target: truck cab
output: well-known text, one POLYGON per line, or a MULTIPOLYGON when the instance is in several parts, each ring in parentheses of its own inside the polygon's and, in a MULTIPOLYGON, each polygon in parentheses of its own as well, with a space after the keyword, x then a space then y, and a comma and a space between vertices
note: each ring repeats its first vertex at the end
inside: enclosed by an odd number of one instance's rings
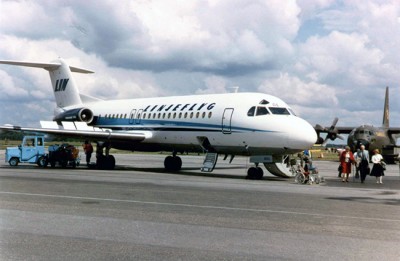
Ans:
POLYGON ((32 135, 28 136, 24 136, 21 144, 17 147, 10 147, 6 148, 5 161, 7 162, 12 166, 16 166, 20 163, 30 163, 37 164, 42 167, 47 166, 47 156, 45 152, 44 141, 44 136, 37 136, 32 135))

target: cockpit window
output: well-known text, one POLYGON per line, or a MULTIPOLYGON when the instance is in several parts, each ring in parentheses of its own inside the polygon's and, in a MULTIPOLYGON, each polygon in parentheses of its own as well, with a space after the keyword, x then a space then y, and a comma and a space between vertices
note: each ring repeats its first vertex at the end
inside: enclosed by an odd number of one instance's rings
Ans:
POLYGON ((290 108, 288 109, 292 115, 296 116, 296 115, 292 109, 290 108))
POLYGON ((256 107, 254 106, 252 107, 251 107, 247 113, 247 116, 254 116, 256 107))
POLYGON ((364 129, 359 129, 361 130, 357 130, 355 133, 355 134, 362 135, 368 135, 372 136, 374 135, 373 131, 364 129))
POLYGON ((258 106, 260 107, 257 107, 256 117, 257 116, 269 114, 269 112, 266 107, 258 106))
POLYGON ((269 102, 263 99, 264 100, 260 101, 259 105, 260 104, 264 105, 269 104, 269 102))
POLYGON ((290 113, 286 108, 280 107, 269 107, 269 108, 272 113, 272 114, 285 115, 290 115, 290 113))

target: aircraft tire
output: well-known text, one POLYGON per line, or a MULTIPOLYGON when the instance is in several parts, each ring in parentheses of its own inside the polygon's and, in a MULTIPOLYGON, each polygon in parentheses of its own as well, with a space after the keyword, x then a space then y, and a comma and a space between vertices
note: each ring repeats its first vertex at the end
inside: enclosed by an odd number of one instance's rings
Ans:
POLYGON ((247 177, 245 178, 253 180, 259 179, 260 173, 259 168, 262 172, 262 169, 260 168, 252 167, 247 170, 247 177))
POLYGON ((257 170, 256 175, 256 179, 259 180, 261 180, 262 179, 264 174, 262 168, 258 167, 256 168, 257 170))
POLYGON ((109 170, 113 170, 115 168, 116 162, 115 157, 112 155, 108 155, 110 156, 106 157, 106 161, 108 163, 106 163, 108 171, 109 170))
POLYGON ((115 168, 115 157, 112 155, 107 156, 102 156, 98 157, 97 163, 97 168, 100 169, 107 170, 111 170, 115 168))
POLYGON ((178 171, 180 170, 182 165, 182 161, 180 157, 176 156, 167 156, 164 161, 164 166, 166 170, 171 171, 178 171))

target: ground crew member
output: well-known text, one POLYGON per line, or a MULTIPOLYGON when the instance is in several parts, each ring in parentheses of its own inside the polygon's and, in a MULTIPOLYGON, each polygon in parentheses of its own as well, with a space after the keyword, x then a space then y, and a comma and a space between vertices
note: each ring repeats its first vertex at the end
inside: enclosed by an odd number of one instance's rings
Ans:
POLYGON ((93 147, 89 141, 87 139, 83 145, 83 148, 84 152, 86 155, 86 161, 88 166, 89 166, 92 153, 93 153, 93 147))

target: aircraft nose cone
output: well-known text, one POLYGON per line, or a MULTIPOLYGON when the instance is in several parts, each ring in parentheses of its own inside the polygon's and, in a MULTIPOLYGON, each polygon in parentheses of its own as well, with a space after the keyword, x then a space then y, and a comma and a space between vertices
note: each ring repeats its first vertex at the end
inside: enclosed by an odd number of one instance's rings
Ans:
POLYGON ((296 144, 298 149, 307 149, 311 147, 316 143, 317 139, 317 135, 315 130, 313 126, 312 126, 306 121, 300 118, 297 118, 296 123, 295 125, 291 127, 291 138, 290 138, 292 145, 296 144))
POLYGON ((316 132, 313 126, 311 126, 308 122, 304 121, 304 127, 303 127, 305 143, 306 143, 310 146, 313 146, 316 142, 318 137, 316 132))

